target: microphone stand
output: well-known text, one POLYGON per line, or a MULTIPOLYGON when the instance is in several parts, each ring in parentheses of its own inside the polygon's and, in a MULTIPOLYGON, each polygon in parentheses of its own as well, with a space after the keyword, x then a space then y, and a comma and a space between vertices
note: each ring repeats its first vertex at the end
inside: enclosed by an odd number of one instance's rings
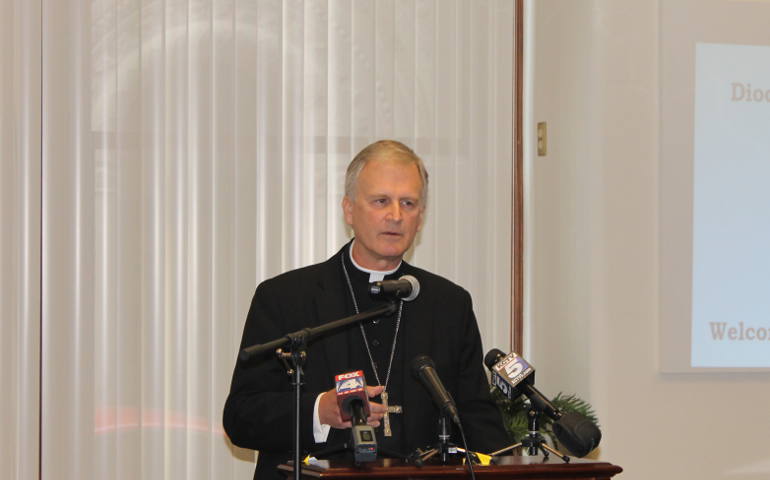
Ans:
POLYGON ((451 433, 451 422, 443 412, 438 419, 438 442, 432 447, 426 450, 418 449, 413 452, 410 456, 418 466, 423 465, 425 461, 439 454, 442 464, 447 464, 451 455, 463 455, 458 446, 450 441, 451 433))
POLYGON ((303 384, 303 366, 307 358, 307 345, 310 340, 326 332, 340 328, 351 324, 386 315, 390 315, 398 309, 395 301, 390 301, 387 305, 379 307, 351 316, 323 324, 317 327, 301 329, 269 342, 250 346, 242 349, 238 357, 242 363, 268 351, 273 350, 284 365, 288 375, 292 377, 291 384, 294 388, 293 417, 294 435, 294 480, 300 480, 301 460, 301 425, 300 410, 301 388, 303 384), (289 344, 290 352, 285 352, 282 348, 285 344, 289 344))
POLYGON ((542 453, 545 461, 549 459, 549 452, 559 457, 566 463, 570 463, 570 457, 549 446, 545 441, 543 435, 539 433, 539 417, 541 413, 532 403, 528 412, 528 434, 519 442, 489 454, 492 457, 498 456, 520 447, 528 447, 528 455, 535 456, 538 452, 542 453))

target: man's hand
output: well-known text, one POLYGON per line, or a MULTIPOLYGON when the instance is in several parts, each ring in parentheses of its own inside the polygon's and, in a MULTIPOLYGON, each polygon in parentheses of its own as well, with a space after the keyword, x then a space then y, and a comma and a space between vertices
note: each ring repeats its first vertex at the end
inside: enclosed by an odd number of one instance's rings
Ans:
MULTIPOLYGON (((340 412, 336 397, 336 389, 332 388, 322 394, 319 403, 318 411, 321 424, 329 425, 334 428, 340 429, 351 428, 351 421, 342 421, 340 412)), ((386 411, 385 407, 378 403, 370 402, 370 414, 366 422, 373 427, 378 427, 386 411)), ((370 398, 380 395, 384 390, 384 386, 367 386, 367 396, 370 398)))

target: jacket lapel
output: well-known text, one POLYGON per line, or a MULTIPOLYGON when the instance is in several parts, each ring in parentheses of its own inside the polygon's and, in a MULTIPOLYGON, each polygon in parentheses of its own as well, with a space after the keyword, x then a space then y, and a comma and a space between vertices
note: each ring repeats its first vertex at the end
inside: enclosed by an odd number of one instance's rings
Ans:
MULTIPOLYGON (((402 387, 404 405, 423 405, 424 388, 415 377, 412 372, 411 364, 414 358, 421 354, 432 355, 435 326, 435 317, 430 311, 432 307, 427 300, 427 296, 418 296, 414 301, 404 303, 404 318, 402 322, 403 335, 399 341, 403 341, 404 351, 402 358, 403 364, 402 387)), ((412 421, 418 416, 423 415, 427 412, 410 411, 404 410, 404 421, 406 438, 421 438, 425 433, 416 431, 422 423, 418 421, 412 421)), ((404 270, 404 274, 415 274, 407 263, 404 270)), ((422 282, 422 278, 417 279, 422 282)))
MULTIPOLYGON (((346 307, 346 297, 342 278, 340 262, 340 252, 323 264, 322 272, 318 284, 317 292, 315 296, 316 316, 319 325, 343 318, 349 314, 346 307)), ((328 333, 323 343, 325 348, 327 363, 330 372, 342 373, 348 363, 349 351, 345 329, 342 329, 328 333)))

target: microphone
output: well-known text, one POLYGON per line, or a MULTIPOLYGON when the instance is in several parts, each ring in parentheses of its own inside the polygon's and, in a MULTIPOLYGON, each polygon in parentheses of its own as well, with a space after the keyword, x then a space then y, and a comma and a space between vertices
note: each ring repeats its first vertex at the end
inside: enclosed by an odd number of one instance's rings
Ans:
POLYGON ((356 423, 356 420, 361 420, 355 418, 356 408, 360 410, 364 425, 370 413, 369 399, 366 393, 366 384, 364 374, 362 370, 340 374, 335 376, 336 397, 342 420, 356 423), (354 410, 354 404, 357 406, 354 410))
POLYGON ((353 453, 355 463, 370 462, 376 460, 377 452, 377 445, 373 427, 367 424, 367 418, 370 412, 369 400, 366 391, 366 384, 363 371, 359 370, 352 372, 336 375, 335 382, 336 396, 342 419, 346 421, 350 420, 352 424, 351 432, 353 453))
POLYGON ((530 400, 536 409, 544 413, 554 421, 552 429, 557 438, 570 452, 579 457, 585 456, 597 447, 601 439, 601 433, 598 427, 589 419, 582 415, 575 413, 563 413, 544 395, 534 387, 535 370, 527 361, 514 352, 506 355, 498 349, 489 350, 483 361, 492 374, 492 382, 508 399, 513 399, 523 394, 530 400))
POLYGON ((502 391, 510 400, 524 394, 530 399, 538 410, 545 413, 554 420, 558 420, 561 416, 561 412, 554 406, 550 400, 534 387, 534 368, 520 356, 513 352, 507 356, 497 348, 489 351, 484 360, 485 365, 492 371, 492 383, 502 391))
POLYGON ((599 445, 601 438, 601 432, 598 427, 588 418, 577 413, 572 412, 562 414, 561 418, 552 424, 552 430, 559 441, 571 452, 578 457, 583 457, 587 455, 599 445))
POLYGON ((383 296, 393 298, 401 298, 405 301, 412 301, 419 295, 420 289, 419 281, 413 275, 403 275, 397 280, 386 280, 370 283, 370 294, 374 296, 383 296))
POLYGON ((442 412, 446 414, 461 428, 459 416, 455 403, 450 394, 445 388, 438 375, 435 369, 435 365, 431 358, 426 355, 419 355, 413 359, 411 364, 413 373, 419 379, 432 395, 434 401, 439 407, 442 412))

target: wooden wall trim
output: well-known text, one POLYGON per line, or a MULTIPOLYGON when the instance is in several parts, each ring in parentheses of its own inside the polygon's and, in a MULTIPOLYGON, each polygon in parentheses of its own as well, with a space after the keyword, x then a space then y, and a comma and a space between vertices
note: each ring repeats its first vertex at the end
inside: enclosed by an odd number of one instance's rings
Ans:
POLYGON ((514 39, 514 89, 515 95, 513 117, 514 133, 513 182, 512 251, 511 334, 511 344, 515 352, 522 353, 523 347, 523 323, 524 267, 523 263, 524 245, 524 199, 523 176, 523 89, 524 37, 524 0, 515 0, 514 39))

